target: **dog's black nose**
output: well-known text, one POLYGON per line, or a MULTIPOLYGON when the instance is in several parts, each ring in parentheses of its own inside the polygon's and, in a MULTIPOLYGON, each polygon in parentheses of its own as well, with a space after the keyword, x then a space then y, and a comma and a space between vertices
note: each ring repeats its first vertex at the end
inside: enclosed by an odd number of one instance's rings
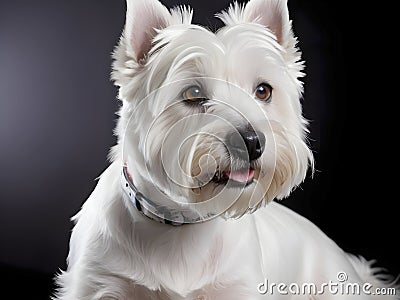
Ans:
POLYGON ((251 128, 246 128, 246 129, 233 132, 227 135, 226 142, 229 153, 235 157, 240 158, 244 160, 250 160, 250 161, 258 159, 262 154, 265 148, 265 144, 266 140, 264 135, 262 132, 256 131, 251 128))

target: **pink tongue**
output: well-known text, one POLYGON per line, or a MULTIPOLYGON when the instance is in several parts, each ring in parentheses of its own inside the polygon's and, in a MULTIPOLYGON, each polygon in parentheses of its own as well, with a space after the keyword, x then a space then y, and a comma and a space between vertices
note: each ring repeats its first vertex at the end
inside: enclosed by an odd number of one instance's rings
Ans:
POLYGON ((242 183, 246 183, 252 180, 254 176, 254 170, 250 169, 249 170, 237 171, 232 171, 234 172, 227 171, 226 174, 231 180, 242 183))

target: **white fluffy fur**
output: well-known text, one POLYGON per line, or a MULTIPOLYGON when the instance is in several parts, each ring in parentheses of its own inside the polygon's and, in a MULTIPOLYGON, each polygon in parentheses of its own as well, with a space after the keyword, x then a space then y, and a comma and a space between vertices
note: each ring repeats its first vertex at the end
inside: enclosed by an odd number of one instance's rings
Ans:
MULTIPOLYGON (((370 282, 376 287, 388 287, 390 281, 378 276, 365 259, 348 255, 309 221, 271 200, 285 197, 304 180, 308 167, 313 164, 312 154, 306 143, 307 123, 302 116, 300 101, 302 86, 300 80, 303 67, 289 21, 286 0, 251 0, 245 7, 235 4, 219 15, 226 25, 215 34, 199 26, 191 24, 192 10, 182 7, 169 11, 156 0, 127 0, 127 13, 125 30, 115 51, 112 77, 119 88, 119 97, 123 103, 117 128, 118 144, 111 152, 112 165, 101 175, 97 186, 78 214, 73 219, 76 224, 71 237, 68 269, 56 278, 59 285, 55 300, 124 299, 214 299, 223 300, 288 299, 290 296, 258 294, 257 285, 267 277, 270 282, 297 283, 313 282, 319 284, 336 279, 337 272, 346 271, 350 282, 370 282), (207 176, 213 171, 211 167, 226 168, 237 162, 230 161, 221 142, 228 130, 248 124, 264 133, 267 138, 266 148, 257 165, 260 170, 256 183, 241 190, 225 189, 212 183, 199 187, 192 178, 198 170, 207 171, 202 175, 207 176), (220 217, 204 223, 176 227, 157 223, 141 215, 123 194, 120 179, 123 163, 128 165, 134 182, 141 192, 160 205, 168 206, 168 198, 185 203, 200 203, 204 209, 223 209, 227 199, 236 199, 235 205, 226 207, 220 217), (196 83, 207 90, 210 100, 204 108, 189 107, 181 101, 182 90, 196 83), (265 80, 273 87, 273 98, 269 104, 254 100, 254 87, 265 80), (205 154, 214 159, 214 164, 201 162, 205 154)), ((328 293, 318 296, 298 296, 294 299, 354 299, 350 296, 334 296, 328 293)), ((358 299, 396 299, 396 297, 362 296, 358 299)))

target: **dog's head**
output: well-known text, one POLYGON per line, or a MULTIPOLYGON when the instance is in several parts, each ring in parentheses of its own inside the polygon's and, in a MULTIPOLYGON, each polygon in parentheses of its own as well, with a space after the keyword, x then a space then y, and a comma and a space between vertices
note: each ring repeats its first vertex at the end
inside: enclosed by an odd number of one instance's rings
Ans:
POLYGON ((119 97, 123 103, 116 132, 119 138, 119 145, 113 151, 114 158, 127 165, 139 189, 150 198, 156 190, 177 202, 200 203, 207 205, 206 209, 218 210, 228 217, 236 217, 253 210, 272 199, 285 197, 304 179, 309 165, 313 161, 312 154, 305 141, 307 122, 303 119, 300 102, 302 83, 297 79, 302 76, 303 64, 292 32, 285 0, 251 0, 244 6, 235 3, 228 10, 217 15, 226 25, 216 33, 191 23, 192 11, 186 7, 176 8, 170 11, 156 0, 127 0, 126 25, 118 46, 115 51, 112 77, 119 88, 119 97))

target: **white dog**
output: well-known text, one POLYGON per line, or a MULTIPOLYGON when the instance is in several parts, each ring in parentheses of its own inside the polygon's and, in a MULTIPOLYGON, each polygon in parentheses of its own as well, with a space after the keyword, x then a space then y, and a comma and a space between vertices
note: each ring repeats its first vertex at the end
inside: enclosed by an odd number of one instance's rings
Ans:
POLYGON ((119 89, 119 97, 122 101, 117 129, 118 142, 111 154, 112 164, 101 176, 97 186, 81 210, 73 219, 76 223, 71 237, 68 270, 57 277, 59 288, 55 299, 72 300, 81 299, 218 299, 241 299, 398 299, 398 291, 365 260, 345 253, 313 224, 290 210, 271 200, 285 198, 305 178, 308 168, 313 166, 313 156, 306 143, 307 122, 303 119, 300 102, 302 87, 303 66, 292 30, 286 0, 251 0, 244 6, 235 4, 217 16, 226 24, 217 34, 191 23, 192 11, 184 6, 168 11, 158 0, 127 0, 126 25, 119 44, 114 53, 113 78, 119 89))

